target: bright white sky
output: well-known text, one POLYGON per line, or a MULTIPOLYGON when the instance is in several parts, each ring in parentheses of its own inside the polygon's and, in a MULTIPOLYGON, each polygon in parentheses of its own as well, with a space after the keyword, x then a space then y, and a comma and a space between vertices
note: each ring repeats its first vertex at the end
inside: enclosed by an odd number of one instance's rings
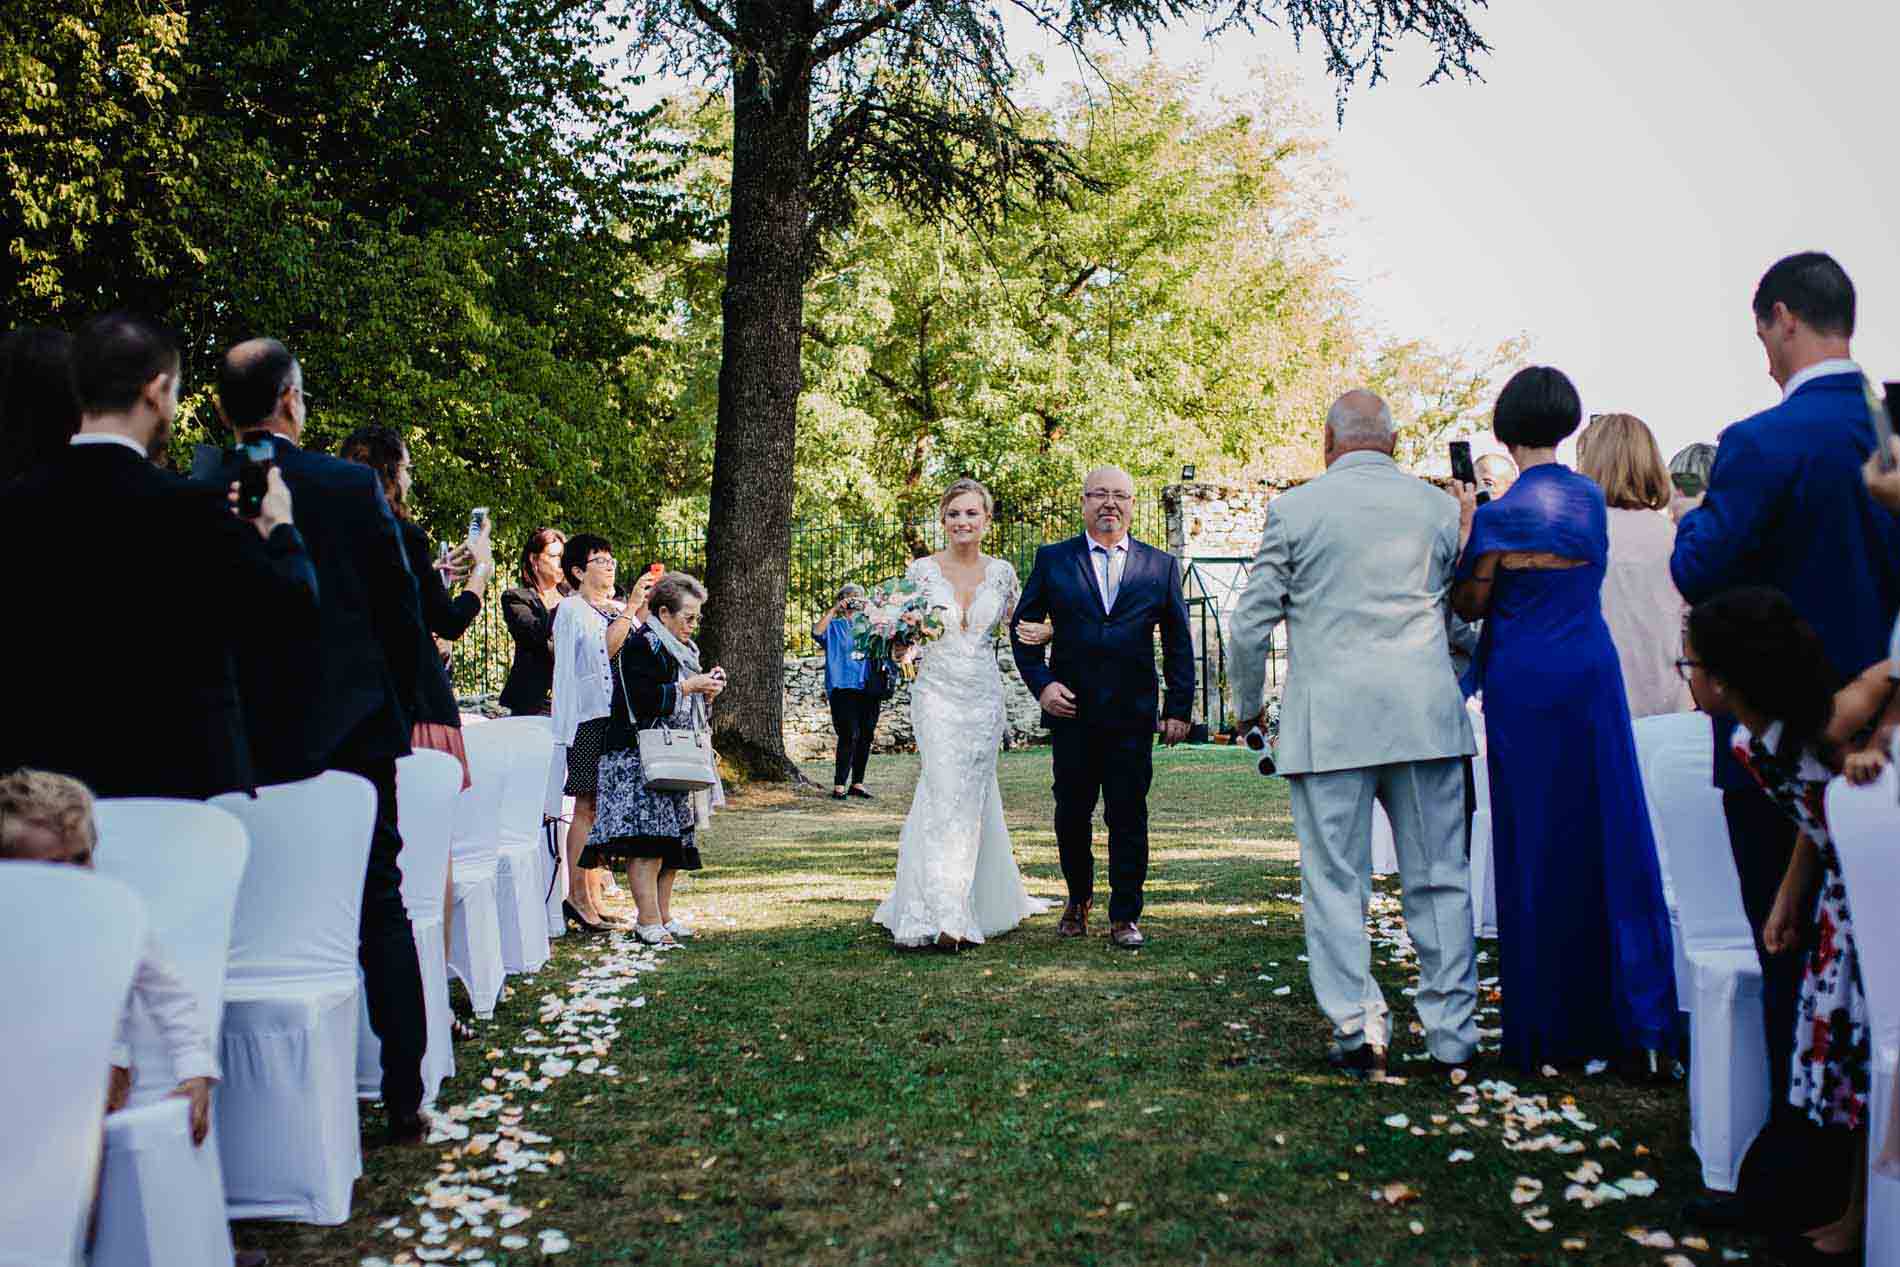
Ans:
MULTIPOLYGON (((1411 55, 1393 63, 1387 82, 1351 97, 1342 130, 1332 131, 1333 97, 1317 50, 1296 54, 1283 32, 1224 37, 1214 46, 1187 30, 1156 41, 1156 54, 1172 64, 1202 63, 1237 92, 1258 60, 1298 65, 1309 104, 1324 122, 1353 210, 1337 244, 1373 315, 1390 334, 1480 345, 1526 333, 1533 362, 1558 365, 1577 382, 1587 412, 1631 411, 1649 422, 1668 454, 1778 400, 1749 316, 1753 287, 1770 262, 1797 249, 1826 249, 1846 267, 1860 295, 1856 358, 1877 378, 1900 379, 1900 4, 1892 0, 1497 0, 1474 19, 1495 52, 1481 64, 1484 82, 1420 86, 1430 59, 1411 55)), ((1070 61, 1050 57, 1051 79, 1074 78, 1070 61)))
MULTIPOLYGON (((1900 3, 1887 0, 1497 0, 1473 18, 1495 51, 1480 63, 1485 82, 1420 86, 1430 60, 1408 50, 1390 64, 1387 83, 1352 95, 1342 130, 1332 130, 1333 92, 1315 48, 1297 54, 1283 32, 1225 36, 1212 46, 1186 27, 1156 40, 1156 55, 1173 64, 1205 63, 1221 86, 1244 92, 1250 67, 1263 59, 1298 68, 1313 113, 1322 120, 1352 208, 1337 245, 1373 316, 1389 334, 1479 347, 1525 333, 1534 362, 1558 365, 1578 383, 1587 412, 1629 411, 1647 420, 1668 454, 1776 401, 1748 308, 1756 281, 1774 259, 1802 248, 1831 251, 1854 279, 1861 303, 1855 355, 1876 378, 1900 379, 1900 38, 1900 3)), ((1057 52, 1033 95, 1048 96, 1078 72, 1057 52)))

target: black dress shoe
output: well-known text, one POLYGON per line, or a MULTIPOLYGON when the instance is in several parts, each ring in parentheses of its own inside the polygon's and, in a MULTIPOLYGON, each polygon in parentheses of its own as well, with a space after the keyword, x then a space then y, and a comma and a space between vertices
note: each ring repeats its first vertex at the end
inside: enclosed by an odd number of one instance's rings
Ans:
POLYGON ((428 1124, 420 1114, 402 1118, 392 1118, 386 1130, 382 1141, 385 1146, 400 1147, 412 1147, 424 1144, 428 1133, 428 1124))
POLYGON ((1357 1078, 1383 1077, 1387 1070, 1387 1048, 1367 1043, 1348 1050, 1334 1042, 1327 1055, 1327 1064, 1333 1071, 1357 1078))
POLYGON ((1749 1203, 1736 1194, 1709 1193, 1689 1200, 1683 1205, 1682 1214, 1685 1221, 1706 1228, 1738 1228, 1748 1226, 1755 1222, 1749 1203))
POLYGON ((868 800, 875 799, 871 793, 861 785, 855 785, 849 789, 848 795, 856 798, 868 800))

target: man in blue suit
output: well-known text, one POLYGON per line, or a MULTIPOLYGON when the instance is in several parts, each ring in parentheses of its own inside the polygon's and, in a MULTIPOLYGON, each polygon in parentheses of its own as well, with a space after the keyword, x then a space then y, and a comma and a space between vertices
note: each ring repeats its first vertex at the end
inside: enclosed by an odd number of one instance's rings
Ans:
MULTIPOLYGON (((1693 605, 1742 584, 1781 589, 1817 632, 1843 682, 1885 656, 1900 596, 1900 520, 1871 500, 1860 471, 1876 443, 1865 402, 1860 368, 1849 357, 1855 318, 1855 291, 1844 269, 1825 253, 1808 252, 1781 259, 1763 275, 1753 299, 1756 330, 1783 401, 1724 430, 1705 497, 1681 519, 1670 570, 1681 594, 1693 605)), ((1763 1004, 1774 1111, 1786 1108, 1802 962, 1800 953, 1769 954, 1760 937, 1793 849, 1793 827, 1729 753, 1734 718, 1716 718, 1714 727, 1716 784, 1722 789, 1734 857, 1763 969, 1763 1004)), ((1706 1203, 1691 1212, 1709 1222, 1740 1220, 1746 1208, 1706 1203)))
POLYGON ((1127 473, 1106 466, 1090 473, 1083 484, 1084 535, 1040 549, 1015 612, 1015 621, 1054 621, 1053 648, 1027 646, 1012 634, 1013 656, 1026 686, 1039 699, 1053 742, 1055 830, 1069 900, 1057 930, 1066 937, 1085 936, 1094 894, 1093 813, 1100 798, 1108 827, 1110 944, 1137 950, 1145 940, 1138 925, 1148 862, 1146 795, 1152 779, 1152 750, 1158 710, 1165 743, 1178 743, 1187 735, 1195 673, 1180 564, 1173 556, 1129 537, 1134 487, 1127 473), (1165 707, 1159 707, 1153 643, 1157 627, 1161 634, 1166 685, 1165 707))

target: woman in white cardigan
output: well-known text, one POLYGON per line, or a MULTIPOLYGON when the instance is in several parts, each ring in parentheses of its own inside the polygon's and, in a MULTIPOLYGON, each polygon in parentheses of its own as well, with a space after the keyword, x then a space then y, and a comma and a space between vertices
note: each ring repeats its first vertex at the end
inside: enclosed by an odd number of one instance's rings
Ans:
POLYGON ((1647 425, 1631 414, 1615 413, 1594 416, 1578 442, 1578 470, 1601 487, 1608 506, 1608 568, 1602 591, 1603 614, 1617 650, 1632 718, 1692 710, 1694 702, 1674 666, 1680 656, 1686 607, 1671 578, 1669 565, 1677 529, 1667 513, 1673 488, 1660 448, 1647 425))
POLYGON ((556 737, 568 753, 565 793, 575 799, 575 809, 566 842, 569 882, 563 915, 587 933, 628 925, 600 910, 596 869, 581 867, 581 856, 595 818, 598 769, 612 696, 611 657, 617 654, 633 626, 644 620, 652 578, 643 575, 633 588, 630 602, 624 605, 613 599, 617 566, 608 541, 583 532, 567 539, 562 560, 563 575, 574 593, 556 609, 553 632, 554 656, 552 719, 556 737))

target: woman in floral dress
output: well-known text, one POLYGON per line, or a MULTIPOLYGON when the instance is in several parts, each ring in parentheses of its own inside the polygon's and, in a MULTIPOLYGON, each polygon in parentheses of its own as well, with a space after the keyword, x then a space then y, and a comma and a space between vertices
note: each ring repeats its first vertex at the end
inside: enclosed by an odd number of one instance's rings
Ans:
POLYGON ((1762 934, 1765 946, 1774 953, 1808 946, 1798 1007, 1796 1044, 1788 1101, 1821 1127, 1854 1132, 1859 1138, 1849 1203, 1841 1219, 1806 1232, 1814 1254, 1826 1260, 1856 1258, 1865 1219, 1865 1151, 1871 1054, 1868 1009, 1862 985, 1847 888, 1825 817, 1825 789, 1837 771, 1859 784, 1876 778, 1886 763, 1882 749, 1864 743, 1869 725, 1880 715, 1893 691, 1889 662, 1878 663, 1836 693, 1834 672, 1815 634, 1778 590, 1747 588, 1727 592, 1691 611, 1682 668, 1700 709, 1734 715, 1740 723, 1732 741, 1735 755, 1801 831, 1795 851, 1762 934))

